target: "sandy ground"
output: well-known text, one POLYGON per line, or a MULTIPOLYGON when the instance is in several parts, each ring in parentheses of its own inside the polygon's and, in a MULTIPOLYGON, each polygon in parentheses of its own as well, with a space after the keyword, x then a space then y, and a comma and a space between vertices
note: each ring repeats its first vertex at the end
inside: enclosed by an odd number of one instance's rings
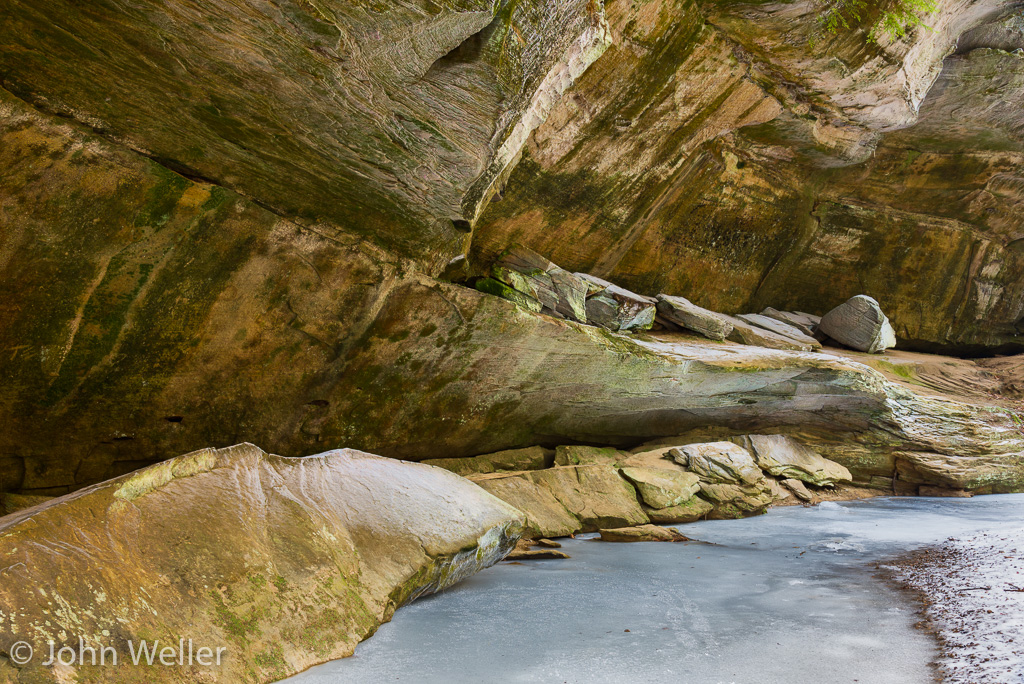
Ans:
POLYGON ((884 566, 898 583, 912 592, 921 603, 927 627, 939 640, 940 654, 936 664, 940 679, 949 684, 1012 684, 1024 681, 1024 529, 981 534, 959 538, 951 537, 939 545, 910 553, 891 566, 884 566))
POLYGON ((897 350, 888 350, 881 354, 868 354, 826 345, 822 352, 848 358, 865 364, 879 371, 893 382, 923 394, 978 404, 1001 406, 1007 408, 1024 409, 1024 355, 975 359, 967 359, 897 350))

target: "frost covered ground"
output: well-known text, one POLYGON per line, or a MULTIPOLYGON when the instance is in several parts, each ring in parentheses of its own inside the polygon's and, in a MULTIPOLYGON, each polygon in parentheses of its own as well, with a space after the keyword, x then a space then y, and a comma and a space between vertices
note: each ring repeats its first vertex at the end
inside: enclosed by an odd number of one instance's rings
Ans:
POLYGON ((679 527, 686 535, 707 543, 614 544, 582 539, 564 541, 571 559, 498 564, 443 593, 404 607, 350 658, 321 665, 287 681, 296 684, 407 682, 630 682, 686 684, 851 682, 889 684, 934 682, 937 647, 928 633, 913 626, 921 619, 910 596, 879 578, 875 564, 943 540, 986 532, 1007 536, 1024 521, 1024 494, 959 499, 890 498, 773 509, 765 516, 737 521, 707 521, 679 527))
POLYGON ((948 684, 1007 684, 1024 682, 1024 541, 1024 528, 978 534, 962 538, 950 537, 937 547, 926 548, 908 555, 896 565, 896 578, 919 593, 922 601, 927 605, 926 614, 940 641, 941 655, 938 661, 943 679, 948 684))

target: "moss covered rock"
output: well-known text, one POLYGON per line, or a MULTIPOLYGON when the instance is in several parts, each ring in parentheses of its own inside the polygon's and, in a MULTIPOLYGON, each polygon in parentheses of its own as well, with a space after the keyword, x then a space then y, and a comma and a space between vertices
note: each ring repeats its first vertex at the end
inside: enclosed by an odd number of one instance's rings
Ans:
POLYGON ((524 522, 519 512, 469 482, 443 470, 342 449, 296 460, 269 455, 249 444, 198 451, 0 519, 0 560, 8 571, 0 591, 0 652, 8 653, 14 642, 28 640, 38 657, 22 669, 19 680, 63 682, 72 677, 95 682, 274 681, 324 661, 350 655, 358 642, 369 636, 403 604, 446 587, 503 558, 515 546, 524 522), (222 647, 227 653, 209 668, 195 662, 167 667, 133 667, 129 649, 147 640, 177 647, 182 638, 198 647, 222 647), (79 637, 90 647, 110 646, 119 654, 118 665, 47 668, 41 665, 50 645, 79 647, 79 637))
POLYGON ((460 475, 481 474, 499 471, 511 471, 534 470, 550 467, 554 462, 554 455, 550 449, 536 446, 520 449, 507 450, 465 458, 427 459, 421 463, 441 467, 460 475))
POLYGON ((475 476, 471 479, 489 492, 522 511, 526 516, 527 535, 535 537, 567 536, 574 533, 594 531, 606 527, 622 527, 645 523, 649 520, 639 505, 635 491, 630 483, 620 477, 616 469, 607 465, 582 465, 578 466, 557 466, 544 470, 516 473, 475 476))

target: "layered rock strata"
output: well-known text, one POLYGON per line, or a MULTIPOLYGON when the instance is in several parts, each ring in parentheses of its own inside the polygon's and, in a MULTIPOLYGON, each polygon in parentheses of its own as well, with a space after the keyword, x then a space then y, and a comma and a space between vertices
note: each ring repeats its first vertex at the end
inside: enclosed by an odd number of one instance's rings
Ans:
POLYGON ((513 239, 545 253, 564 267, 602 277, 640 294, 683 293, 701 307, 732 313, 776 307, 822 315, 854 295, 865 293, 884 303, 898 338, 906 347, 965 355, 1021 349, 1023 261, 1018 250, 1024 231, 1020 218, 1022 145, 1020 110, 1022 59, 1013 51, 1024 46, 1011 2, 944 3, 905 39, 868 44, 861 26, 807 44, 816 26, 815 3, 714 3, 662 0, 642 6, 611 2, 607 12, 615 43, 574 86, 535 135, 523 161, 512 173, 501 203, 489 206, 475 232, 471 257, 485 265, 513 239))
MULTIPOLYGON (((818 488, 851 483, 850 472, 784 435, 748 435, 729 441, 702 443, 671 442, 680 446, 662 446, 630 453, 607 448, 558 446, 557 454, 584 454, 572 465, 557 460, 552 468, 517 472, 466 474, 477 484, 525 513, 527 537, 563 536, 583 532, 615 530, 610 533, 617 541, 638 541, 645 536, 640 529, 619 533, 618 528, 657 523, 687 523, 702 518, 736 518, 763 513, 769 505, 789 496, 783 487, 794 473, 818 488), (783 476, 782 484, 772 478, 773 474, 783 476)), ((797 496, 814 498, 804 487, 797 496)), ((465 473, 465 467, 452 464, 453 469, 465 473)))

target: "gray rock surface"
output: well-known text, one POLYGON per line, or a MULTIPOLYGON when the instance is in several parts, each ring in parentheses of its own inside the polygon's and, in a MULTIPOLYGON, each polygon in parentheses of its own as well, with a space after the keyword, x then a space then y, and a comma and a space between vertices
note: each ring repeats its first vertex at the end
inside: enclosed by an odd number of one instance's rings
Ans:
POLYGON ((531 250, 520 245, 513 245, 499 259, 492 268, 492 274, 494 278, 523 293, 539 301, 545 310, 583 323, 587 323, 586 306, 587 284, 575 275, 559 267, 546 258, 531 250))
POLYGON ((727 336, 728 340, 747 345, 765 347, 771 349, 802 351, 813 351, 822 347, 817 340, 801 334, 799 338, 781 334, 733 316, 724 316, 733 328, 731 333, 727 336))
POLYGON ((749 435, 738 439, 742 445, 749 449, 759 467, 775 477, 798 479, 818 487, 829 486, 844 482, 852 482, 852 477, 848 469, 841 465, 825 458, 789 436, 783 435, 749 435))
POLYGON ((804 346, 808 346, 813 350, 821 350, 821 343, 810 334, 806 333, 799 327, 772 317, 760 314, 738 314, 737 318, 747 323, 764 329, 791 340, 795 343, 804 346))
POLYGON ((587 282, 588 286, 588 293, 586 302, 587 322, 615 331, 622 330, 649 329, 654 322, 657 301, 653 298, 637 294, 600 278, 584 273, 576 273, 575 276, 587 282))
POLYGON ((817 327, 820 323, 822 317, 802 312, 782 311, 768 307, 761 311, 760 315, 766 317, 772 318, 795 327, 808 336, 815 336, 817 327))
POLYGON ((867 295, 857 295, 830 311, 822 317, 819 330, 841 344, 863 352, 876 353, 895 346, 896 342, 895 332, 877 301, 867 295))
POLYGON ((659 294, 656 298, 658 302, 657 307, 658 313, 669 321, 689 330, 696 332, 710 339, 723 341, 732 333, 733 324, 723 315, 698 306, 683 297, 663 294, 659 294))
POLYGON ((795 479, 784 479, 780 483, 800 500, 805 502, 809 502, 813 500, 813 494, 809 491, 801 480, 795 479))

